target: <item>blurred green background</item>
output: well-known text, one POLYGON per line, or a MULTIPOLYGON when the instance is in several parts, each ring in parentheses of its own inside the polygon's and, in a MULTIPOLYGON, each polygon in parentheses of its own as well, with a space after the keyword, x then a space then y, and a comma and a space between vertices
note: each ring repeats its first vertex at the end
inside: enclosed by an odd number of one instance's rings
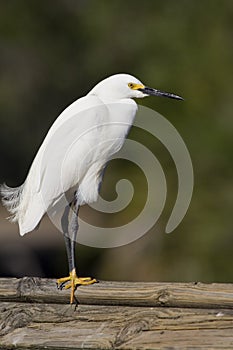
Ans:
MULTIPOLYGON (((191 205, 183 221, 171 235, 164 234, 166 224, 175 200, 177 191, 177 176, 174 164, 166 149, 157 141, 132 129, 129 137, 138 139, 153 151, 160 161, 168 181, 168 196, 165 209, 157 224, 142 238, 129 245, 113 249, 96 249, 78 245, 78 269, 81 275, 93 275, 100 279, 147 281, 201 281, 232 282, 232 258, 233 235, 232 225, 233 191, 232 174, 233 127, 232 106, 233 70, 233 2, 228 0, 131 1, 73 0, 40 1, 32 0, 0 1, 0 40, 1 44, 0 65, 0 116, 1 136, 0 141, 1 163, 0 181, 15 187, 24 181, 32 160, 48 129, 62 110, 77 98, 85 94, 99 81, 112 74, 126 72, 134 75, 150 86, 179 94, 186 99, 181 103, 166 99, 152 98, 145 99, 139 103, 154 109, 167 118, 177 129, 188 147, 193 162, 195 183, 191 205)), ((38 231, 20 238, 17 226, 6 221, 7 212, 1 206, 0 243, 0 276, 18 276, 31 275, 57 277, 67 274, 66 254, 62 236, 45 217, 38 231)), ((102 190, 111 200, 115 194, 114 181, 128 170, 129 180, 134 172, 135 191, 139 193, 133 205, 137 208, 145 198, 144 187, 139 184, 144 181, 143 174, 132 166, 114 162, 106 172, 102 190)), ((92 216, 98 215, 84 208, 82 216, 92 216)), ((104 223, 110 219, 100 216, 104 223)))

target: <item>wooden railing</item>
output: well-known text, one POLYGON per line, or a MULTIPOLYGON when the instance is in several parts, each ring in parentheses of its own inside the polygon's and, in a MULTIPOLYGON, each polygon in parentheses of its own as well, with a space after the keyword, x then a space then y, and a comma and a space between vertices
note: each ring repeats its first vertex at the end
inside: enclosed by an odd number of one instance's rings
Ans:
POLYGON ((0 349, 124 349, 233 349, 233 284, 173 283, 101 282, 88 286, 79 286, 76 291, 77 305, 69 305, 69 290, 57 290, 55 280, 27 277, 22 279, 10 278, 0 278, 0 349))

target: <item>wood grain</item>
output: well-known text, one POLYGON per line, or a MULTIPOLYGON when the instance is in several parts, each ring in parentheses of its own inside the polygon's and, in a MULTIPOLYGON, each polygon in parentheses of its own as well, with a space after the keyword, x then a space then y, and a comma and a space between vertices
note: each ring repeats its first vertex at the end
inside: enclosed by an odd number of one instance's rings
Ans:
POLYGON ((173 283, 140 283, 118 282, 102 282, 94 285, 80 287, 76 292, 76 296, 79 302, 77 306, 69 304, 69 291, 61 291, 56 289, 55 280, 35 278, 9 279, 3 277, 0 281, 0 349, 102 349, 227 349, 233 349, 233 284, 173 283))
MULTIPOLYGON (((81 286, 76 289, 76 299, 82 304, 140 306, 159 306, 182 307, 214 308, 218 307, 223 308, 233 308, 233 284, 222 284, 214 283, 210 284, 198 283, 175 283, 137 282, 113 282, 99 281, 101 282, 88 286, 81 286)), ((58 290, 56 287, 56 280, 31 277, 25 277, 20 279, 12 278, 11 279, 5 278, 0 279, 0 301, 23 301, 43 303, 69 303, 69 290, 58 290)))

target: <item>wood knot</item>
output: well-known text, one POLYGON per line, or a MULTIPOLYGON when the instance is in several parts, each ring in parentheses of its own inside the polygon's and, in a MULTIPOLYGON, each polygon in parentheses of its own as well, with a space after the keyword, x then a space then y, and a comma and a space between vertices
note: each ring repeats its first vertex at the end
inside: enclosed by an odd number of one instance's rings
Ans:
POLYGON ((1 317, 3 321, 2 321, 0 329, 0 335, 3 335, 14 330, 14 329, 21 328, 27 325, 31 321, 32 317, 32 313, 29 307, 24 309, 19 306, 15 304, 12 305, 9 305, 7 309, 2 309, 1 312, 2 312, 1 317))
POLYGON ((170 299, 170 295, 167 289, 163 289, 159 291, 158 290, 158 295, 157 299, 159 304, 162 306, 163 306, 167 305, 170 299))
POLYGON ((142 320, 136 321, 131 322, 121 329, 116 336, 116 341, 115 339, 114 347, 119 346, 135 337, 137 335, 138 335, 144 331, 149 329, 149 325, 147 320, 143 319, 142 320))
POLYGON ((18 296, 25 298, 23 299, 28 299, 33 292, 41 287, 41 279, 38 277, 24 277, 20 279, 19 282, 18 286, 17 291, 18 296))

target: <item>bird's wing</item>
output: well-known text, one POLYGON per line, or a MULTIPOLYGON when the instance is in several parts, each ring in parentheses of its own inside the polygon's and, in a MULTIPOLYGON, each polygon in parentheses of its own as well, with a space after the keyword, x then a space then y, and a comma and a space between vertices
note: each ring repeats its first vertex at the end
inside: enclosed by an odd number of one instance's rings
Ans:
POLYGON ((100 128, 108 119, 108 109, 97 97, 88 95, 71 104, 56 120, 48 132, 34 160, 30 169, 26 180, 21 202, 19 208, 21 218, 22 226, 28 226, 24 223, 30 218, 30 230, 34 229, 33 224, 38 225, 38 216, 40 220, 51 204, 57 200, 67 191, 71 188, 77 185, 84 175, 92 161, 92 152, 89 152, 97 142, 96 136, 101 134, 100 128))
POLYGON ((114 153, 120 149, 123 143, 129 128, 131 125, 136 112, 136 103, 133 101, 124 103, 120 101, 119 103, 104 103, 94 95, 88 95, 71 104, 56 120, 48 132, 34 160, 27 177, 20 202, 18 215, 21 235, 34 229, 47 211, 62 203, 62 208, 70 202, 66 197, 69 192, 72 196, 75 190, 79 188, 81 204, 95 201, 98 195, 98 186, 101 179, 100 173, 104 165, 114 153))
POLYGON ((37 171, 37 179, 36 188, 38 193, 42 191, 46 193, 50 192, 51 198, 55 198, 75 185, 82 177, 84 172, 88 166, 88 161, 90 161, 90 149, 96 141, 95 137, 100 135, 101 124, 108 122, 108 111, 104 104, 100 102, 100 100, 93 96, 86 96, 70 106, 61 114, 52 126, 47 135, 38 153, 40 162, 33 164, 37 171))

